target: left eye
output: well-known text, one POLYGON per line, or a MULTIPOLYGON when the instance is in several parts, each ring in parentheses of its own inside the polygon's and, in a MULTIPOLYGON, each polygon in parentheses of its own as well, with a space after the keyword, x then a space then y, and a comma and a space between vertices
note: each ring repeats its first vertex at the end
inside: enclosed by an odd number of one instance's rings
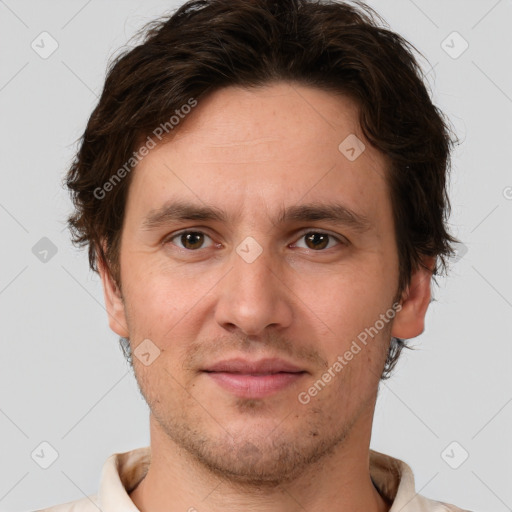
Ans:
POLYGON ((179 247, 185 249, 190 250, 194 250, 211 246, 213 241, 209 236, 202 232, 194 231, 187 231, 176 234, 167 240, 173 243, 179 247), (208 246, 204 246, 205 241, 206 239, 210 241, 210 243, 208 246), (179 242, 178 244, 173 240, 178 240, 179 242), (183 245, 178 245, 181 243, 183 245))
MULTIPOLYGON (((331 247, 340 243, 340 240, 333 236, 327 233, 317 232, 309 232, 301 236, 300 240, 304 240, 306 249, 318 250, 322 250, 331 247), (334 244, 330 243, 335 240, 334 244)), ((298 242, 294 245, 298 246, 298 242)))

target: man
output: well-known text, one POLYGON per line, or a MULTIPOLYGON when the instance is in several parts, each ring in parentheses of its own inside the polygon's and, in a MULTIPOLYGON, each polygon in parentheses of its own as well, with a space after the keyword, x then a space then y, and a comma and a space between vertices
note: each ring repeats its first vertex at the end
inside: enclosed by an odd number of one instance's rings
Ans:
POLYGON ((67 181, 77 209, 70 220, 75 242, 89 245, 90 265, 101 274, 110 326, 121 338, 150 412, 151 446, 112 456, 105 463, 98 494, 46 510, 120 512, 349 510, 353 512, 402 512, 462 510, 416 494, 412 471, 406 463, 369 449, 374 411, 380 380, 389 377, 405 341, 423 332, 432 275, 442 270, 454 240, 444 226, 449 207, 445 186, 452 138, 440 112, 432 105, 408 42, 379 25, 377 16, 365 6, 295 0, 205 0, 186 3, 173 16, 149 27, 144 43, 119 57, 110 69, 100 101, 90 119, 67 181))

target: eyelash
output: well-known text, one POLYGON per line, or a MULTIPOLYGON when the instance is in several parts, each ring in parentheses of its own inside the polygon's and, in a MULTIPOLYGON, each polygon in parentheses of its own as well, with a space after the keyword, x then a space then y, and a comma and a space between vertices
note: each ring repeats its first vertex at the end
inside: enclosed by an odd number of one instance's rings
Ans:
MULTIPOLYGON (((298 240, 303 239, 305 236, 313 234, 326 235, 331 239, 335 240, 339 243, 336 245, 341 245, 348 246, 348 240, 343 237, 337 236, 327 232, 316 230, 309 230, 304 232, 299 236, 298 240)), ((195 234, 200 234, 204 235, 209 238, 213 241, 211 237, 206 233, 202 231, 198 230, 192 230, 188 229, 175 233, 168 237, 163 240, 163 244, 173 243, 173 245, 177 245, 171 241, 186 234, 194 233, 195 234)), ((177 246, 179 250, 190 252, 196 252, 200 250, 209 248, 200 247, 199 249, 188 249, 184 247, 177 246)), ((326 247, 328 248, 318 250, 306 248, 308 250, 315 252, 324 252, 329 249, 332 249, 332 247, 326 247)), ((212 244, 218 246, 221 244, 212 244)))

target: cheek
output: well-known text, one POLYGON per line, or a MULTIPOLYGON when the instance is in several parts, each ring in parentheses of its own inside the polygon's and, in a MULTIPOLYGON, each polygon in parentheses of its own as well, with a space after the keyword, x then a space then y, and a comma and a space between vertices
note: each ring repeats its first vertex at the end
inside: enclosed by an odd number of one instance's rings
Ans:
POLYGON ((308 306, 311 318, 317 317, 317 322, 325 324, 330 334, 346 340, 348 336, 357 335, 358 331, 373 324, 381 313, 385 313, 387 309, 391 304, 393 296, 391 282, 382 267, 374 263, 370 265, 347 265, 334 272, 325 273, 321 275, 309 276, 303 275, 295 282, 294 291, 299 300, 308 306))
POLYGON ((145 324, 166 325, 175 321, 175 317, 190 309, 193 303, 194 291, 190 286, 184 286, 183 280, 179 279, 179 271, 171 273, 162 268, 153 258, 146 258, 142 255, 135 255, 133 253, 126 257, 122 269, 123 294, 132 320, 135 324, 141 323, 145 324))
POLYGON ((179 272, 174 272, 172 276, 152 266, 148 265, 137 268, 133 265, 131 275, 130 269, 126 268, 126 275, 130 277, 123 290, 129 332, 133 350, 137 350, 138 345, 148 338, 160 351, 154 365, 147 368, 140 364, 139 372, 142 379, 147 378, 152 387, 159 380, 167 381, 170 377, 161 367, 165 367, 174 374, 185 359, 190 345, 199 337, 203 323, 197 316, 203 313, 202 303, 198 300, 206 291, 197 280, 180 277, 179 272))

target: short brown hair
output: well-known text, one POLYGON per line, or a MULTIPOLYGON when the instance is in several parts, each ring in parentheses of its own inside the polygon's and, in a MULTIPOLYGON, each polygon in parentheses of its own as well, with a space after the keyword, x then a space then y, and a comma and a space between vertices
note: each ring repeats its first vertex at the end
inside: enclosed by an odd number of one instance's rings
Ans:
MULTIPOLYGON (((131 172, 126 166, 140 142, 192 98, 197 102, 214 91, 227 86, 258 87, 277 81, 287 81, 349 96, 358 103, 360 124, 364 135, 390 162, 387 177, 393 210, 399 260, 399 292, 408 285, 412 271, 421 265, 423 256, 436 257, 434 276, 446 268, 446 259, 453 253, 450 243, 455 241, 445 228, 450 206, 447 191, 450 150, 455 141, 442 113, 432 104, 425 85, 425 77, 413 54, 416 49, 399 35, 385 28, 385 22, 365 3, 303 0, 193 0, 186 3, 171 16, 151 22, 144 30, 144 40, 138 46, 119 55, 110 65, 101 97, 88 122, 76 156, 68 172, 66 183, 72 195, 75 211, 68 219, 74 243, 89 246, 90 267, 97 272, 98 257, 107 266, 116 282, 120 285, 119 244, 131 172), (112 185, 102 198, 98 193, 109 181, 112 185), (123 178, 113 183, 111 178, 123 168, 123 178)), ((388 377, 404 345, 403 340, 393 339, 382 378, 388 377)))

